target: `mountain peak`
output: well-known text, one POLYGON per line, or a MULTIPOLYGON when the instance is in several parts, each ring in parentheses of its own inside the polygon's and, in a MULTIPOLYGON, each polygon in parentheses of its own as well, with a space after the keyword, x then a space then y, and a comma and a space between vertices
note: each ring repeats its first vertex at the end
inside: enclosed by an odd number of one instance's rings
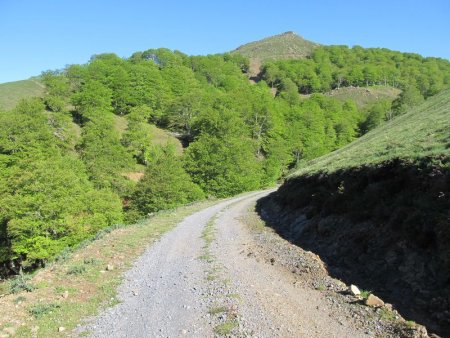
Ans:
POLYGON ((262 62, 272 60, 305 58, 311 54, 314 48, 320 45, 319 44, 309 41, 292 31, 288 31, 283 33, 245 44, 239 47, 234 51, 252 59, 257 59, 262 62))

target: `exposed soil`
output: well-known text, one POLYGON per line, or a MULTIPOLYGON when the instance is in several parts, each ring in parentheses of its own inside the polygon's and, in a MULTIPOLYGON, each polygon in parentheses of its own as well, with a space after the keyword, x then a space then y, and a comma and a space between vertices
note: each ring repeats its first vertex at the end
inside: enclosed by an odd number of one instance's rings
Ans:
POLYGON ((331 275, 348 283, 353 283, 366 290, 370 290, 392 304, 403 316, 426 326, 429 331, 448 337, 450 330, 450 198, 449 169, 445 167, 446 159, 439 159, 440 165, 426 159, 423 163, 395 160, 373 167, 364 167, 338 171, 333 174, 318 174, 290 179, 275 193, 260 201, 258 207, 259 212, 281 236, 302 248, 318 254, 324 261, 331 275))

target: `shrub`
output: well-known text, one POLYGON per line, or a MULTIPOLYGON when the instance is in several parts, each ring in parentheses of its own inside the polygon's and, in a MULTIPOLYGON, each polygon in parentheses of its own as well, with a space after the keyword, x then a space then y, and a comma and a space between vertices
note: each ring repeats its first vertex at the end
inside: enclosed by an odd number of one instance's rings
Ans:
POLYGON ((204 198, 204 195, 200 187, 193 183, 190 177, 185 171, 179 158, 175 156, 173 147, 169 145, 165 147, 156 147, 152 150, 143 179, 139 182, 131 199, 131 211, 136 210, 142 215, 165 209, 170 209, 180 205, 204 198))

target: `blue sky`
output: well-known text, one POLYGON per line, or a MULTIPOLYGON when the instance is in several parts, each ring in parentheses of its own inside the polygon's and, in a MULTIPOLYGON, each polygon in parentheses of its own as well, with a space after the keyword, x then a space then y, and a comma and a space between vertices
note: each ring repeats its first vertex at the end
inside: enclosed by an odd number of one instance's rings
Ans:
POLYGON ((242 44, 287 31, 294 31, 307 39, 324 44, 360 45, 364 47, 383 47, 408 52, 415 52, 425 56, 435 56, 450 59, 450 1, 446 0, 334 1, 295 1, 237 0, 217 1, 197 0, 185 1, 163 0, 156 1, 118 0, 103 1, 65 0, 0 0, 0 83, 28 78, 45 70, 62 68, 68 64, 87 62, 92 54, 113 52, 125 58, 136 51, 162 47, 179 50, 188 54, 208 54, 229 51, 242 44))

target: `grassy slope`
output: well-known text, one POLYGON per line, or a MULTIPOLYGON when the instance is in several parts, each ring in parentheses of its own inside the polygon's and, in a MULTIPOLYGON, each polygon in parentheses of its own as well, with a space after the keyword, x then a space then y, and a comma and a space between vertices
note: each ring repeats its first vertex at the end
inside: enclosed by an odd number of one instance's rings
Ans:
POLYGON ((435 315, 449 311, 450 305, 446 300, 450 298, 450 259, 448 215, 450 196, 449 176, 450 134, 450 90, 446 90, 388 123, 375 129, 347 146, 327 155, 309 162, 292 174, 274 195, 261 202, 259 207, 268 217, 276 231, 295 244, 320 256, 333 274, 347 283, 353 283, 366 290, 371 290, 393 305, 405 317, 427 326, 430 331, 441 334, 450 332, 450 325, 445 316, 435 315))
POLYGON ((400 89, 391 87, 379 86, 374 86, 372 87, 343 87, 339 89, 336 89, 327 94, 327 95, 343 101, 349 100, 353 100, 360 109, 367 107, 381 99, 387 99, 392 101, 397 98, 401 91, 400 89))
POLYGON ((312 50, 319 45, 313 42, 306 40, 292 32, 288 32, 270 37, 243 45, 239 47, 234 51, 252 59, 257 59, 262 62, 272 60, 303 58, 311 54, 312 50))
POLYGON ((20 81, 4 83, 0 84, 0 108, 7 110, 12 109, 20 99, 25 98, 36 96, 40 97, 44 95, 44 86, 35 79, 29 79, 20 81))
POLYGON ((450 156, 450 90, 447 90, 429 99, 424 103, 405 114, 372 131, 343 148, 332 153, 311 161, 290 176, 315 173, 319 171, 332 172, 340 169, 378 163, 394 158, 412 158, 412 159, 441 154, 450 156))
MULTIPOLYGON (((160 145, 164 146, 170 143, 175 145, 176 152, 180 155, 183 151, 183 148, 181 142, 167 131, 163 129, 159 128, 154 125, 151 125, 152 140, 154 145, 160 145)), ((120 136, 126 131, 128 125, 126 117, 114 115, 115 123, 115 127, 120 136)))

